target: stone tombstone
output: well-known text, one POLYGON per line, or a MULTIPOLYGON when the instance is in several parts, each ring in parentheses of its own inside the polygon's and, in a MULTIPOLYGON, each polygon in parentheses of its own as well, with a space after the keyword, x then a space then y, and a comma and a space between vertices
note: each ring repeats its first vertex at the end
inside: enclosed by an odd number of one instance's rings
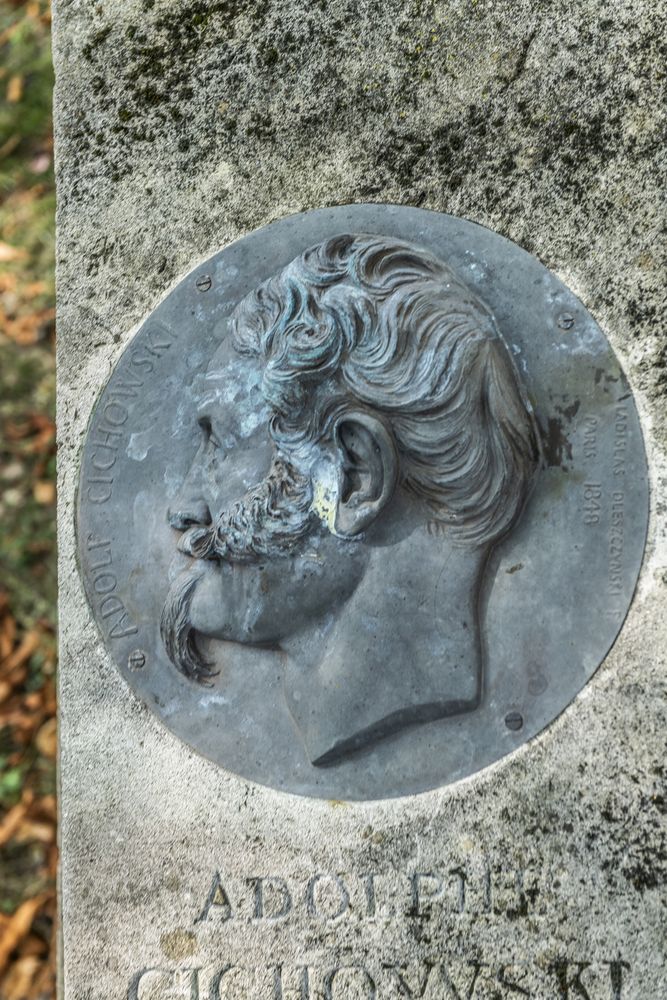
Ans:
POLYGON ((168 0, 55 2, 60 481, 61 996, 66 1000, 352 1000, 374 998, 659 1000, 665 985, 665 520, 659 497, 665 473, 664 203, 660 200, 664 119, 663 6, 455 3, 168 0))

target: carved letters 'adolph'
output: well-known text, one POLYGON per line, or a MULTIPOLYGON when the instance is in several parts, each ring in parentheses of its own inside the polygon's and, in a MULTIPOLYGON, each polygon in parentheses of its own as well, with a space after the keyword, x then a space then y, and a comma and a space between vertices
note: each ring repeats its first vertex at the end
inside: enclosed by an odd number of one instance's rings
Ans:
POLYGON ((81 563, 87 591, 105 640, 129 682, 172 729, 203 753, 246 777, 307 794, 360 798, 401 794, 460 778, 506 753, 557 715, 603 658, 622 623, 636 580, 646 529, 646 472, 639 425, 629 388, 602 333, 580 303, 532 257, 487 230, 446 216, 390 206, 354 206, 308 213, 270 226, 223 250, 173 291, 126 348, 94 412, 83 454, 79 517, 81 563))

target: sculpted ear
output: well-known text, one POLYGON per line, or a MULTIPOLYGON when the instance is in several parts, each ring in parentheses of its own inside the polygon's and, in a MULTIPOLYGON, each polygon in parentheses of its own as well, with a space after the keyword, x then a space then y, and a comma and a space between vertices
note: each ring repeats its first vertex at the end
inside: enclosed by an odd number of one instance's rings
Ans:
POLYGON ((398 474, 398 456, 392 434, 382 421, 366 412, 348 412, 337 420, 334 431, 335 440, 339 450, 341 469, 339 479, 340 485, 335 524, 336 533, 346 536, 353 536, 368 528, 390 501, 396 485, 398 474))

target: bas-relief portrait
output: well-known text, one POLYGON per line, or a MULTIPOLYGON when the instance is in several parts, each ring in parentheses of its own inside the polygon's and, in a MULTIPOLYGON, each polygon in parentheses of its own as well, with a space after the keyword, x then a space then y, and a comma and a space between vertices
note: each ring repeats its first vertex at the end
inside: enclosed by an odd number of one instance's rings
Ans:
POLYGON ((284 699, 312 764, 327 767, 407 727, 476 710, 485 681, 479 594, 490 552, 519 520, 541 462, 538 432, 528 396, 489 308, 440 261, 416 245, 380 236, 344 235, 311 247, 240 301, 231 316, 228 333, 200 382, 198 413, 200 443, 181 491, 167 513, 184 566, 171 585, 162 611, 161 634, 170 661, 194 684, 211 685, 223 662, 225 644, 252 645, 274 651, 282 670, 284 699))

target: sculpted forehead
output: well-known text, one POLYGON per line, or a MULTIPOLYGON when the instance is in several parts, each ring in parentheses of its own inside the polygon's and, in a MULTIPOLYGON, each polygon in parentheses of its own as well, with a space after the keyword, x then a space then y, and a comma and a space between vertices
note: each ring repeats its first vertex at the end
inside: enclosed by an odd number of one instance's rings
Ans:
POLYGON ((223 426, 236 439, 246 439, 252 437, 260 429, 266 429, 272 412, 264 399, 261 388, 263 372, 263 366, 257 358, 240 355, 231 344, 230 340, 226 339, 212 358, 206 372, 194 379, 193 390, 199 416, 223 426))

